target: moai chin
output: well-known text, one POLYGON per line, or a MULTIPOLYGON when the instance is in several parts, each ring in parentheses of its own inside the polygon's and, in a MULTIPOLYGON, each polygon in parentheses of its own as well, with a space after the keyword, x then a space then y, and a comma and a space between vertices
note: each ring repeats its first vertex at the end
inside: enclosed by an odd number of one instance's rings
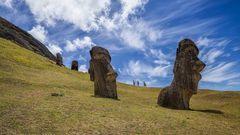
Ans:
POLYGON ((74 60, 72 61, 71 70, 75 70, 78 71, 78 61, 76 60, 74 60))
POLYGON ((63 66, 63 61, 62 57, 60 53, 57 53, 56 56, 56 64, 60 66, 63 66))
POLYGON ((158 101, 157 103, 161 106, 174 109, 186 109, 184 110, 190 109, 189 106, 190 99, 193 94, 197 94, 198 84, 201 78, 201 76, 200 72, 205 68, 205 64, 198 58, 199 51, 197 47, 193 41, 189 39, 185 39, 181 41, 180 41, 177 49, 176 56, 173 73, 174 73, 174 77, 172 82, 171 85, 162 89, 158 97, 158 101))
POLYGON ((118 75, 113 69, 110 63, 111 61, 111 57, 107 49, 101 47, 95 46, 90 51, 91 58, 90 63, 90 67, 88 71, 90 75, 90 80, 93 81, 94 81, 94 95, 96 96, 105 97, 109 98, 118 99, 117 92, 117 90, 116 79, 118 75))

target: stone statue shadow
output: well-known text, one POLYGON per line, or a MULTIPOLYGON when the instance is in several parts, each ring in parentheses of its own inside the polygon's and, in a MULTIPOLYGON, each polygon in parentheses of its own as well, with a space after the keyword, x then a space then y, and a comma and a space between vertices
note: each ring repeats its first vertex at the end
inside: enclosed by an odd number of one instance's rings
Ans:
POLYGON ((102 98, 111 100, 116 101, 121 101, 119 98, 115 99, 116 98, 104 97, 96 95, 90 95, 90 97, 98 98, 102 98))
POLYGON ((201 109, 203 110, 199 109, 190 109, 190 111, 194 111, 207 113, 220 114, 224 114, 224 112, 219 110, 211 109, 201 109))

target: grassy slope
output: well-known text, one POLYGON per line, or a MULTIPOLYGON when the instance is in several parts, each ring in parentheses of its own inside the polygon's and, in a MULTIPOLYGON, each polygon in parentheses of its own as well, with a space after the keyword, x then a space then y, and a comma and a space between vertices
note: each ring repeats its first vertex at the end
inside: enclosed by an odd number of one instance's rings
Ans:
POLYGON ((172 110, 156 106, 156 101, 159 91, 158 89, 154 89, 128 86, 124 84, 118 84, 118 90, 120 101, 108 99, 92 97, 93 91, 93 83, 89 81, 89 75, 69 70, 63 67, 59 67, 50 61, 25 49, 23 49, 11 42, 0 38, 0 134, 6 133, 10 134, 25 133, 52 133, 61 134, 65 133, 108 134, 188 134, 238 134, 240 130, 240 92, 234 92, 201 91, 195 96, 191 99, 191 107, 197 111, 190 111, 172 110), (64 93, 64 97, 52 97, 51 92, 59 92, 64 93), (224 114, 219 114, 221 110, 224 114))

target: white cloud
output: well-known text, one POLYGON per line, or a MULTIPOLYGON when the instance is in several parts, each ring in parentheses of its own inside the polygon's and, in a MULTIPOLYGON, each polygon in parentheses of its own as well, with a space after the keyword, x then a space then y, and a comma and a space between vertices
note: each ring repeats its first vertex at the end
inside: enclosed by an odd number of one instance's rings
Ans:
POLYGON ((72 24, 76 26, 82 30, 88 32, 93 30, 98 31, 104 29, 107 33, 111 33, 123 41, 123 43, 129 47, 142 50, 146 49, 146 42, 156 42, 161 36, 161 31, 151 26, 148 22, 141 20, 137 19, 136 15, 140 11, 144 10, 144 6, 148 3, 148 0, 122 0, 116 1, 122 6, 119 10, 112 12, 114 13, 108 14, 114 9, 111 9, 112 0, 86 0, 88 1, 80 0, 63 0, 60 2, 57 0, 43 0, 39 1, 25 0, 26 3, 29 7, 35 18, 38 22, 44 22, 49 25, 55 25, 59 21, 64 21, 72 24), (44 6, 44 10, 42 9, 44 6))
POLYGON ((171 60, 175 59, 173 58, 175 57, 171 55, 173 54, 168 53, 170 54, 164 54, 161 49, 151 49, 145 52, 145 56, 150 58, 151 59, 155 59, 152 61, 156 64, 161 65, 169 65, 171 64, 170 61, 171 60))
POLYGON ((240 73, 237 73, 232 70, 234 66, 236 66, 237 63, 235 62, 231 62, 229 63, 221 63, 215 66, 211 66, 207 67, 203 73, 203 76, 202 81, 206 82, 210 82, 219 83, 240 77, 240 73))
POLYGON ((218 38, 211 38, 205 37, 202 37, 198 38, 197 42, 196 42, 198 46, 203 47, 201 46, 206 47, 221 47, 226 45, 230 43, 230 41, 226 39, 218 38))
POLYGON ((0 0, 0 6, 3 5, 1 6, 5 6, 12 9, 12 4, 13 0, 0 0))
POLYGON ((134 14, 136 13, 139 8, 142 9, 144 8, 142 7, 144 7, 147 2, 148 4, 148 0, 120 0, 120 2, 122 5, 121 18, 124 20, 128 19, 129 15, 134 14))
POLYGON ((65 21, 75 25, 81 29, 85 31, 89 31, 91 30, 98 29, 98 18, 107 13, 109 9, 111 2, 110 0, 60 0, 62 1, 56 0, 40 0, 36 1, 32 0, 25 0, 26 3, 35 17, 38 22, 44 22, 50 25, 55 25, 57 21, 65 21))
POLYGON ((91 38, 87 36, 86 36, 82 39, 80 39, 78 38, 72 41, 69 41, 69 39, 66 43, 66 45, 64 49, 68 52, 72 52, 77 50, 78 49, 92 48, 90 47, 95 46, 95 43, 93 43, 91 38))
POLYGON ((146 42, 155 42, 162 37, 162 31, 157 30, 150 26, 147 22, 138 20, 137 21, 133 21, 128 23, 127 25, 123 25, 120 30, 120 35, 119 35, 122 40, 130 47, 141 50, 145 50, 147 46, 146 47, 146 42))
POLYGON ((84 72, 88 72, 87 66, 84 64, 85 65, 80 65, 79 67, 79 71, 84 72))
POLYGON ((62 49, 57 45, 55 44, 48 44, 47 47, 52 53, 54 55, 58 53, 62 53, 62 49))
POLYGON ((47 41, 47 32, 43 26, 39 25, 38 25, 36 26, 35 26, 29 31, 28 32, 37 39, 43 43, 46 43, 47 41))
POLYGON ((205 63, 206 61, 206 64, 211 64, 215 62, 217 58, 221 56, 224 52, 223 50, 214 48, 208 51, 208 52, 203 55, 202 59, 205 63))
POLYGON ((139 61, 131 61, 133 60, 129 61, 128 66, 124 68, 124 70, 122 72, 123 74, 128 75, 135 77, 145 76, 146 77, 166 77, 168 75, 169 67, 170 67, 169 65, 165 66, 158 66, 154 67, 146 64, 139 61))
POLYGON ((213 41, 208 38, 204 37, 200 37, 197 41, 198 42, 196 42, 198 46, 208 46, 213 44, 211 44, 212 42, 213 41))
POLYGON ((85 61, 86 63, 87 59, 86 58, 81 55, 80 55, 78 59, 81 61, 85 61))
POLYGON ((55 44, 50 42, 48 38, 48 32, 43 26, 39 25, 36 26, 35 26, 29 31, 28 32, 34 37, 44 44, 46 44, 46 46, 54 56, 56 54, 58 53, 62 53, 63 50, 61 49, 59 45, 55 44))

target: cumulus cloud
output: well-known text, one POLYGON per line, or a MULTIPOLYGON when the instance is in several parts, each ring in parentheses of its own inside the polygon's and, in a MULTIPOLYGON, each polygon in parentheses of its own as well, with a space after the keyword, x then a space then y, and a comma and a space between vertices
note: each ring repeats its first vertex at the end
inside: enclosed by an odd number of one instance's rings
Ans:
POLYGON ((45 24, 54 26, 58 21, 64 21, 72 24, 76 26, 82 30, 86 32, 94 31, 98 31, 104 30, 104 31, 113 35, 119 39, 121 39, 122 43, 127 46, 132 48, 144 50, 146 42, 154 42, 161 37, 161 31, 159 31, 155 28, 151 26, 148 22, 141 20, 137 19, 136 14, 140 11, 144 9, 144 7, 148 2, 148 0, 121 0, 117 1, 122 7, 118 10, 113 10, 111 6, 112 2, 111 0, 90 0, 86 1, 78 0, 63 0, 60 2, 56 0, 43 0, 39 1, 25 0, 26 3, 29 7, 35 18, 38 22, 44 22, 45 24), (44 10, 41 9, 44 7, 44 10))
POLYGON ((147 46, 146 47, 146 42, 155 42, 162 37, 162 31, 157 30, 150 26, 147 22, 138 20, 139 21, 133 21, 128 23, 130 24, 126 25, 123 25, 120 30, 120 39, 122 39, 125 44, 133 48, 141 50, 145 50, 147 46))
POLYGON ((77 49, 81 49, 92 48, 90 47, 95 46, 95 43, 93 43, 91 38, 87 36, 86 36, 82 39, 80 39, 78 38, 72 41, 69 41, 69 40, 66 42, 65 51, 69 52, 73 52, 77 50, 77 49))
POLYGON ((40 0, 36 1, 30 0, 25 0, 26 3, 35 17, 38 22, 43 22, 49 25, 55 25, 57 21, 65 21, 74 25, 85 31, 89 31, 91 30, 98 29, 98 22, 97 22, 99 17, 107 13, 111 2, 110 0, 86 0, 88 1, 80 0, 61 0, 61 3, 57 0, 40 0))
POLYGON ((80 65, 79 67, 79 71, 84 72, 88 72, 87 66, 84 64, 85 65, 80 65))
POLYGON ((120 0, 121 6, 122 4, 121 18, 124 20, 128 18, 130 16, 128 15, 135 14, 136 12, 139 8, 142 9, 144 8, 145 4, 149 3, 148 2, 148 0, 120 0))
POLYGON ((0 6, 5 6, 9 8, 12 8, 12 4, 13 0, 0 0, 0 6))
POLYGON ((57 53, 62 53, 63 50, 61 49, 59 45, 55 44, 50 42, 48 38, 48 32, 43 26, 39 25, 36 26, 34 26, 31 30, 27 31, 34 37, 44 44, 46 44, 46 46, 50 51, 51 53, 55 55, 57 53))
POLYGON ((48 33, 43 26, 39 25, 36 25, 38 26, 34 26, 30 31, 27 32, 29 33, 37 39, 43 43, 45 43, 47 40, 47 33, 48 33))
POLYGON ((55 44, 48 44, 47 47, 52 53, 53 55, 54 53, 54 55, 58 53, 62 53, 63 50, 57 45, 55 44))

